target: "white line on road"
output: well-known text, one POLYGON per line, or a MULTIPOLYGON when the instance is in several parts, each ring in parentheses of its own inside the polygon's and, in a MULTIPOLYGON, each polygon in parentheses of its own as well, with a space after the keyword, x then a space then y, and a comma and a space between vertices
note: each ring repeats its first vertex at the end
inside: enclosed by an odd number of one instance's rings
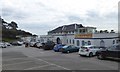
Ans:
POLYGON ((25 69, 23 70, 32 70, 38 68, 46 67, 47 66, 51 66, 49 65, 43 65, 41 66, 33 67, 25 69))
POLYGON ((27 59, 25 58, 14 58, 10 59, 6 59, 8 60, 3 59, 3 61, 8 61, 12 60, 23 59, 27 59))
POLYGON ((24 61, 26 62, 22 62, 10 64, 6 64, 4 65, 3 63, 3 66, 7 66, 12 65, 20 64, 32 62, 34 61, 24 61))
POLYGON ((67 68, 66 68, 62 66, 52 63, 49 62, 41 59, 35 58, 33 58, 41 61, 42 61, 50 65, 52 65, 62 68, 66 70, 72 70, 67 68))

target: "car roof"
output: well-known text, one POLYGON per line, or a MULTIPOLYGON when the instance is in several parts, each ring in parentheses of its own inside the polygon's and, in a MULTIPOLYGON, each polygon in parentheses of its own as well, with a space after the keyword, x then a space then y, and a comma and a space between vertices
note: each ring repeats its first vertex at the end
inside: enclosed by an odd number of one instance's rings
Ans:
POLYGON ((84 45, 86 46, 81 46, 84 47, 91 47, 96 45, 84 45))

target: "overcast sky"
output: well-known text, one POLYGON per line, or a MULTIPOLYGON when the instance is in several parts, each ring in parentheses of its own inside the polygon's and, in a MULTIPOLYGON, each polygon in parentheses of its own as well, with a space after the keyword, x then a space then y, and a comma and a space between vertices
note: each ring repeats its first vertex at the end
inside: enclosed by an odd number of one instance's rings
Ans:
POLYGON ((90 26, 97 27, 98 30, 104 29, 102 30, 108 29, 109 31, 112 29, 116 31, 118 30, 118 4, 119 0, 1 0, 1 4, 2 10, 0 10, 1 15, 2 13, 2 18, 6 20, 5 21, 9 22, 14 21, 18 24, 19 28, 32 33, 35 34, 39 35, 43 35, 47 34, 48 31, 56 28, 63 25, 68 25, 74 23, 83 24, 83 26, 90 26))

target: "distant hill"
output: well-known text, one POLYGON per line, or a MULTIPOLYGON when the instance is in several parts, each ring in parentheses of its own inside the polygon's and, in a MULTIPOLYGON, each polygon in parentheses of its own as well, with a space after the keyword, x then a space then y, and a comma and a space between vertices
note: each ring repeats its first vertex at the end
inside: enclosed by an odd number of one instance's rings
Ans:
MULTIPOLYGON (((0 23, 2 23, 1 25, 2 25, 2 41, 8 41, 9 42, 9 41, 19 40, 20 39, 20 37, 35 36, 35 35, 32 35, 32 33, 29 32, 27 32, 23 30, 18 30, 17 28, 18 28, 18 26, 16 22, 12 21, 9 24, 8 22, 4 21, 4 19, 0 18, 0 23)), ((37 36, 37 35, 36 36, 37 36)))

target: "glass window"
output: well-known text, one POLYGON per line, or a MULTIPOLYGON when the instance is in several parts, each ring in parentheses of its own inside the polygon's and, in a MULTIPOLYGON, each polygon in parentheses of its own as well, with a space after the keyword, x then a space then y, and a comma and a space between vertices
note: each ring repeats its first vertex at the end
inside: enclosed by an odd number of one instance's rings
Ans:
POLYGON ((67 42, 68 44, 68 40, 67 38, 67 42))
POLYGON ((85 44, 85 41, 82 41, 82 46, 86 45, 85 44))
POLYGON ((105 43, 102 39, 100 42, 100 46, 103 47, 105 47, 105 43))
POLYGON ((71 43, 71 38, 70 40, 70 45, 71 43))
POLYGON ((92 42, 88 41, 88 45, 91 45, 91 43, 92 42))
POLYGON ((77 40, 77 46, 79 46, 80 42, 79 44, 79 40, 77 40))
POLYGON ((116 43, 119 43, 119 40, 116 40, 116 43))
POLYGON ((74 45, 74 41, 73 39, 73 43, 74 45))
POLYGON ((113 40, 113 44, 115 44, 115 40, 113 40))
POLYGON ((80 28, 79 33, 82 33, 82 30, 80 28))

